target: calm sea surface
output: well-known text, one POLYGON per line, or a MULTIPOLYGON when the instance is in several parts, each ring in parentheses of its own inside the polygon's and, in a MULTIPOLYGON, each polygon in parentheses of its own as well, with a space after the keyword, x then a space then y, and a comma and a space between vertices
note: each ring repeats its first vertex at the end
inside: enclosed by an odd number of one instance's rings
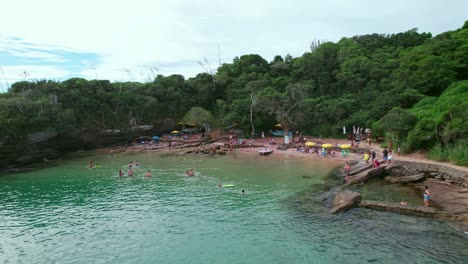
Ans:
MULTIPOLYGON (((307 199, 321 191, 324 185, 333 185, 338 180, 332 170, 342 164, 319 160, 303 160, 274 154, 268 157, 246 154, 220 157, 202 156, 166 156, 154 153, 134 155, 101 156, 63 161, 58 166, 29 173, 0 176, 0 263, 260 263, 468 263, 468 236, 439 221, 361 209, 354 209, 340 215, 329 215, 307 199), (118 169, 125 169, 130 160, 138 160, 141 164, 134 177, 117 177, 118 169), (86 167, 89 159, 101 164, 101 168, 91 169, 86 167), (193 177, 187 177, 184 172, 193 167, 197 174, 193 177), (152 179, 142 176, 149 168, 153 173, 152 179), (219 183, 235 185, 231 187, 217 188, 219 183), (240 194, 243 188, 247 194, 240 194)), ((398 201, 402 196, 417 203, 413 194, 376 184, 362 190, 371 197, 380 196, 398 201)))

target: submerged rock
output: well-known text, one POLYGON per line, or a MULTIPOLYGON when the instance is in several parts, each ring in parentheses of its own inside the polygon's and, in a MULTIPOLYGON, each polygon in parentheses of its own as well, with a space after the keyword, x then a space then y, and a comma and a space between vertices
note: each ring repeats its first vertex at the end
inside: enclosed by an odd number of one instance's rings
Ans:
POLYGON ((357 192, 354 192, 350 190, 342 190, 335 194, 332 206, 331 205, 330 213, 334 214, 337 213, 344 211, 354 206, 361 198, 361 194, 357 192))

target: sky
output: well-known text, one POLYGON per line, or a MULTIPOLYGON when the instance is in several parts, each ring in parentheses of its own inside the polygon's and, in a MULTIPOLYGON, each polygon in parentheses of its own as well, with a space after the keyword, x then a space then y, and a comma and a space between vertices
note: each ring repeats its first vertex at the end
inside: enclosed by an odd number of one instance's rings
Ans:
POLYGON ((419 32, 430 32, 434 35, 461 27, 468 18, 468 1, 462 0, 307 0, 271 1, 263 0, 237 0, 233 1, 211 0, 55 0, 0 0, 2 9, 0 16, 0 91, 15 81, 49 79, 61 81, 74 77, 90 79, 108 79, 114 81, 150 81, 158 74, 181 74, 188 78, 205 71, 216 70, 218 64, 231 62, 234 57, 246 54, 258 54, 270 61, 276 55, 290 54, 295 57, 309 51, 311 40, 337 41, 343 37, 376 33, 387 34, 402 32, 418 27, 419 32))

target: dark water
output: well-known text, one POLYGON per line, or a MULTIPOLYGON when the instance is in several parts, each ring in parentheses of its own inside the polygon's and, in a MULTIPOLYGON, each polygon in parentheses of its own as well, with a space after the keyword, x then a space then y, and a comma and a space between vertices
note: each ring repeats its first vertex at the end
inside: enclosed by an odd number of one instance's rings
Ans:
POLYGON ((304 198, 320 191, 324 185, 329 185, 336 179, 327 175, 337 164, 319 160, 286 159, 279 157, 238 156, 216 157, 199 156, 181 157, 162 157, 156 154, 141 154, 133 156, 95 157, 95 161, 103 165, 98 169, 86 169, 87 159, 64 161, 59 166, 30 173, 0 176, 0 263, 7 263, 395 263, 468 263, 468 241, 466 235, 456 231, 443 222, 363 209, 354 209, 339 215, 328 215, 304 198), (133 178, 117 176, 118 168, 125 168, 129 160, 140 160, 141 167, 133 178), (197 175, 191 178, 184 175, 184 170, 194 167, 197 175), (142 175, 148 168, 153 172, 153 178, 146 178, 142 175), (217 188, 218 183, 235 185, 233 187, 217 188), (240 193, 244 188, 246 195, 240 193))

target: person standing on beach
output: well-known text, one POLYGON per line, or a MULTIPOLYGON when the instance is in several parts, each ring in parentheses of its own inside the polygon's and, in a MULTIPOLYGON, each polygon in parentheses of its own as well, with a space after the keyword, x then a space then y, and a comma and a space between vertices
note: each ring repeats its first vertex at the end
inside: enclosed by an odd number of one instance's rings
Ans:
POLYGON ((425 186, 424 197, 424 206, 427 207, 429 206, 430 196, 430 194, 428 186, 425 186))
POLYGON ((388 151, 386 147, 385 147, 382 153, 383 153, 383 159, 385 164, 387 164, 388 155, 388 151))
POLYGON ((376 154, 374 150, 371 151, 371 156, 372 162, 375 160, 376 156, 376 154))
POLYGON ((391 164, 393 157, 393 153, 392 149, 389 149, 388 156, 388 164, 391 164))

